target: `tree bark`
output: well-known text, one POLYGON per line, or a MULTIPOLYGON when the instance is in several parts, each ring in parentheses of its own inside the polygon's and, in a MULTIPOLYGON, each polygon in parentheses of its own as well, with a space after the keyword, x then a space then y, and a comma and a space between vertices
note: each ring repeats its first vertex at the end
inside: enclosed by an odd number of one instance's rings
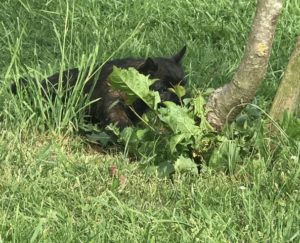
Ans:
POLYGON ((295 47, 290 58, 286 71, 280 85, 278 89, 270 111, 270 116, 275 120, 280 120, 282 117, 285 111, 291 112, 291 113, 295 112, 300 102, 300 38, 299 36, 295 47))
POLYGON ((244 105, 252 101, 265 75, 269 58, 271 51, 273 39, 279 15, 280 15, 284 0, 258 0, 256 11, 244 56, 238 69, 234 76, 232 81, 224 86, 215 90, 210 97, 206 106, 208 122, 218 130, 228 121, 232 121, 241 111, 244 105))

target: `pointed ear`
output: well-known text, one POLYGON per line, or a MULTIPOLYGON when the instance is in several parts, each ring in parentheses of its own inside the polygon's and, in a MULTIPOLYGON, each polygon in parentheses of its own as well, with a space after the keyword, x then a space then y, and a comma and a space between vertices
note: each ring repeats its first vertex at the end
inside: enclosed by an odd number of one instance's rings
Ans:
POLYGON ((148 73, 153 72, 157 71, 158 67, 158 66, 154 61, 152 58, 147 58, 145 62, 138 68, 138 71, 143 74, 150 74, 148 73))
POLYGON ((177 54, 171 57, 171 58, 175 63, 179 63, 181 62, 184 55, 186 51, 187 46, 185 45, 177 54))

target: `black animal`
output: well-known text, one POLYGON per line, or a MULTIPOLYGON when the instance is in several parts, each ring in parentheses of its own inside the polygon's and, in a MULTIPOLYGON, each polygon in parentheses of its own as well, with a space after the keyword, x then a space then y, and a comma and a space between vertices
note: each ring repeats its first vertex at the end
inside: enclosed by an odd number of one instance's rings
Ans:
MULTIPOLYGON (((168 89, 178 84, 185 85, 186 83, 184 71, 181 62, 186 51, 186 47, 183 47, 178 53, 170 57, 159 57, 143 59, 135 58, 128 58, 109 61, 102 66, 102 68, 96 67, 95 72, 89 77, 83 89, 84 94, 90 94, 90 99, 93 100, 99 99, 96 102, 92 103, 87 110, 87 114, 93 123, 99 123, 104 126, 110 123, 116 123, 118 127, 123 128, 136 123, 141 115, 146 112, 147 108, 146 104, 142 100, 138 100, 132 105, 131 109, 125 104, 121 93, 111 88, 107 79, 114 66, 121 68, 127 68, 132 67, 139 71, 141 74, 148 75, 152 78, 157 80, 150 88, 155 91, 159 92, 162 101, 169 100, 178 103, 179 101, 176 95, 169 91, 168 89)), ((73 68, 63 72, 61 77, 64 87, 72 88, 82 74, 78 68, 73 68)), ((60 78, 59 73, 57 73, 42 81, 42 87, 45 92, 49 92, 49 85, 52 87, 56 87, 60 78)), ((11 86, 12 93, 16 94, 17 90, 16 83, 11 86)), ((26 85, 27 81, 26 79, 20 79, 19 82, 22 86, 26 85)))

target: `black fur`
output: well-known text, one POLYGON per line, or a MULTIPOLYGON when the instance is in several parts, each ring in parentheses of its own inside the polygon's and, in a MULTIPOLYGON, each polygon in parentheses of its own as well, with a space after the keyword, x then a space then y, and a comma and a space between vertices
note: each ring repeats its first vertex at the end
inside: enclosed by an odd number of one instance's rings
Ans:
MULTIPOLYGON (((183 47, 176 55, 169 57, 162 57, 142 59, 129 58, 114 60, 105 63, 99 71, 94 73, 88 80, 84 88, 84 94, 90 93, 91 100, 99 99, 99 100, 91 104, 87 112, 87 114, 93 122, 97 122, 104 126, 110 123, 115 123, 121 128, 132 125, 138 121, 138 117, 132 111, 125 103, 122 99, 122 95, 119 91, 112 90, 107 80, 108 76, 112 72, 113 66, 124 68, 132 67, 136 69, 141 73, 157 80, 150 88, 159 92, 162 101, 170 100, 178 104, 179 100, 175 95, 167 89, 178 84, 185 85, 186 83, 184 72, 181 63, 187 47, 183 47)), ((62 74, 63 85, 70 87, 74 86, 80 76, 80 72, 78 68, 75 68, 64 71, 62 74)), ((42 81, 43 90, 49 91, 49 84, 54 87, 57 86, 59 79, 59 73, 57 73, 42 81)), ((138 115, 141 115, 146 112, 147 107, 141 100, 137 100, 133 105, 133 108, 138 115)), ((11 86, 12 93, 16 94, 17 92, 16 83, 11 86)), ((19 79, 21 86, 25 85, 27 81, 24 79, 19 79)), ((100 68, 97 66, 96 70, 100 68)))

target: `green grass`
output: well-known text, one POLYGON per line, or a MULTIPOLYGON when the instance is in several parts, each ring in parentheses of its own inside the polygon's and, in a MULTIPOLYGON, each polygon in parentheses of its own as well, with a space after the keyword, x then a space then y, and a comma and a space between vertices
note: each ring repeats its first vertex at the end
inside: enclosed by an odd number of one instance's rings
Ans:
MULTIPOLYGON (((184 62, 191 86, 204 90, 210 87, 218 87, 230 80, 241 59, 257 1, 238 0, 204 1, 197 0, 189 1, 114 0, 64 1, 5 0, 0 3, 0 77, 1 83, 0 96, 0 242, 200 242, 300 242, 299 224, 300 220, 299 173, 300 141, 288 128, 276 140, 265 128, 266 116, 257 109, 243 113, 252 119, 247 129, 234 124, 223 132, 226 139, 215 153, 209 168, 205 166, 200 176, 176 175, 173 181, 160 178, 141 167, 140 163, 147 164, 149 158, 133 163, 121 149, 105 149, 89 143, 76 132, 82 118, 81 108, 84 104, 79 94, 80 86, 69 103, 65 104, 59 99, 54 103, 46 105, 34 85, 28 94, 12 97, 7 91, 11 81, 24 74, 40 79, 65 68, 77 66, 84 67, 105 61, 110 57, 166 55, 174 53, 186 43, 189 50, 184 62), (110 175, 111 166, 117 166, 120 175, 127 179, 125 183, 117 178, 110 175)), ((295 0, 287 0, 278 26, 267 76, 254 102, 264 110, 269 108, 300 29, 300 4, 295 0)))

